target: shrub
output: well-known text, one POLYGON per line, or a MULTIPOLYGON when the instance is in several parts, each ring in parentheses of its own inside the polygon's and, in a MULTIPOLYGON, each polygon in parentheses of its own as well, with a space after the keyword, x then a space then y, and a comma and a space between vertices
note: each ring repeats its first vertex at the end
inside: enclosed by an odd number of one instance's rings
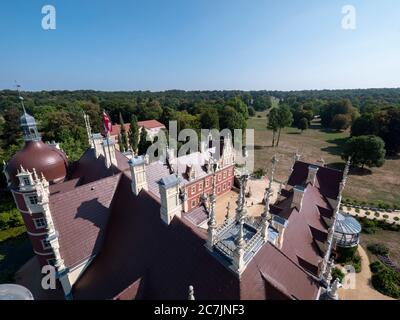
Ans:
POLYGON ((352 264, 354 268, 357 273, 361 272, 361 256, 357 254, 355 254, 352 261, 351 260, 351 264, 352 264))
POLYGON ((371 244, 367 246, 367 248, 371 253, 376 254, 383 255, 387 255, 389 253, 389 249, 385 246, 381 244, 371 244))
POLYGON ((355 211, 356 213, 360 213, 360 209, 358 208, 356 208, 355 211))
POLYGON ((383 269, 373 275, 371 281, 374 288, 380 292, 393 298, 398 299, 400 298, 400 273, 394 271, 386 267, 383 268, 383 269))
POLYGON ((331 276, 332 274, 332 281, 336 280, 334 279, 339 279, 340 282, 342 282, 345 276, 345 275, 339 268, 335 267, 332 271, 331 276))
POLYGON ((372 273, 376 273, 379 272, 385 268, 385 265, 380 261, 376 261, 370 264, 370 268, 372 273))
POLYGON ((351 262, 356 254, 357 249, 357 245, 356 247, 346 248, 337 247, 339 248, 337 250, 338 256, 337 262, 342 263, 346 263, 351 262))
POLYGON ((395 221, 399 221, 400 219, 399 217, 395 217, 393 218, 395 221))
POLYGON ((368 212, 367 210, 365 213, 366 216, 369 216, 370 214, 369 210, 368 212))
POLYGON ((257 178, 258 179, 262 178, 266 173, 264 169, 260 168, 256 170, 253 173, 253 177, 257 178))
POLYGON ((375 212, 374 215, 376 217, 380 217, 380 213, 379 212, 375 212))
POLYGON ((390 217, 386 214, 384 214, 383 217, 384 219, 388 219, 390 217))

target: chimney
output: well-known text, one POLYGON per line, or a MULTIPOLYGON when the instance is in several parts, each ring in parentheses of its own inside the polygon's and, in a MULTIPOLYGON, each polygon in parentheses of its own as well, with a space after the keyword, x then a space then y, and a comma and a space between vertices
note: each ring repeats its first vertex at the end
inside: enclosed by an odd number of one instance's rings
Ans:
POLYGON ((187 164, 186 168, 186 172, 185 172, 187 176, 189 181, 191 181, 195 180, 196 176, 195 175, 195 171, 192 165, 187 164))
POLYGON ((278 236, 276 240, 275 241, 275 245, 280 249, 282 248, 284 239, 284 234, 288 224, 288 220, 278 216, 274 215, 272 221, 272 225, 278 232, 278 236))
POLYGON ((115 144, 114 140, 109 137, 108 137, 104 139, 102 143, 105 160, 105 164, 108 169, 109 167, 110 169, 111 165, 117 166, 117 162, 115 154, 115 144))
POLYGON ((309 165, 308 168, 308 175, 307 179, 306 184, 310 183, 314 186, 316 181, 317 173, 319 169, 319 167, 315 165, 309 165))
POLYGON ((165 177, 158 181, 160 196, 161 203, 160 214, 161 219, 168 225, 169 225, 175 215, 181 218, 181 205, 179 197, 179 191, 180 179, 176 175, 172 174, 166 177, 165 177))
POLYGON ((130 167, 132 181, 131 185, 133 193, 137 196, 142 189, 148 190, 148 187, 146 173, 145 168, 146 170, 146 162, 144 156, 135 156, 128 162, 130 167))
POLYGON ((296 207, 299 212, 300 212, 302 205, 303 198, 305 189, 306 188, 298 185, 297 185, 293 187, 293 196, 292 207, 296 207))
POLYGON ((99 133, 92 135, 93 145, 94 145, 95 153, 96 158, 97 158, 101 155, 105 156, 104 155, 104 150, 102 144, 103 140, 103 136, 99 133))

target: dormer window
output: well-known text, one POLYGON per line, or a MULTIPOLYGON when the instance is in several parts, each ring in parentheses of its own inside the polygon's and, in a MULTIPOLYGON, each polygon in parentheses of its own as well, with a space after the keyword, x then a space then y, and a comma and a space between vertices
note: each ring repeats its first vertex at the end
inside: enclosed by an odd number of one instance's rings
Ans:
POLYGON ((29 186, 30 184, 30 179, 27 177, 23 177, 23 181, 24 185, 29 186))

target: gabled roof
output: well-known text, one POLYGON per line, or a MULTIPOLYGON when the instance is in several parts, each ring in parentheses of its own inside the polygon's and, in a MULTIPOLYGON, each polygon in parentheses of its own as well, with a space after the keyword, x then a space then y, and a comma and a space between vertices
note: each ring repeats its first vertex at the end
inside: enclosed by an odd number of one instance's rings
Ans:
MULTIPOLYGON (((319 168, 317 174, 316 185, 319 189, 322 195, 332 199, 336 199, 338 195, 339 189, 339 185, 341 181, 343 176, 343 172, 338 170, 326 167, 312 165, 319 168)), ((296 161, 293 167, 294 170, 291 175, 287 183, 292 186, 299 185, 304 185, 307 179, 308 173, 308 167, 310 164, 300 161, 296 161)))

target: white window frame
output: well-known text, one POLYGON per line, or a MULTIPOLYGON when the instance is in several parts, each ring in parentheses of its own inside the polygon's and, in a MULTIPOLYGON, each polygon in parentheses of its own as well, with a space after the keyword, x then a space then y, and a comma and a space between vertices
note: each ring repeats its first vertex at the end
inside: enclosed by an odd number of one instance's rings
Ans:
POLYGON ((224 171, 223 174, 223 179, 227 178, 226 177, 226 171, 224 171))
POLYGON ((203 187, 203 182, 201 181, 198 185, 198 190, 201 191, 202 191, 203 187))
POLYGON ((221 191, 221 186, 220 184, 217 188, 217 193, 220 193, 221 191))
POLYGON ((222 190, 223 188, 223 191, 226 191, 226 183, 224 183, 223 186, 222 190))
POLYGON ((34 224, 36 228, 37 229, 43 229, 47 228, 47 223, 45 219, 46 218, 37 218, 33 219, 34 224))
POLYGON ((205 187, 208 188, 209 186, 209 181, 208 177, 205 181, 205 187))
POLYGON ((30 205, 37 205, 38 203, 38 199, 37 195, 33 194, 35 195, 30 194, 32 195, 28 195, 27 198, 28 200, 30 205), (32 200, 33 198, 33 202, 32 200))
POLYGON ((218 176, 218 181, 221 181, 221 173, 219 173, 218 176))
POLYGON ((23 182, 25 186, 30 186, 31 185, 29 177, 23 177, 23 182))
POLYGON ((42 239, 41 241, 43 249, 46 250, 51 248, 51 246, 50 241, 46 240, 47 239, 42 239))
POLYGON ((196 199, 192 199, 191 203, 192 207, 192 208, 196 206, 196 199))
POLYGON ((192 185, 191 189, 191 193, 192 195, 196 193, 196 185, 192 185))

